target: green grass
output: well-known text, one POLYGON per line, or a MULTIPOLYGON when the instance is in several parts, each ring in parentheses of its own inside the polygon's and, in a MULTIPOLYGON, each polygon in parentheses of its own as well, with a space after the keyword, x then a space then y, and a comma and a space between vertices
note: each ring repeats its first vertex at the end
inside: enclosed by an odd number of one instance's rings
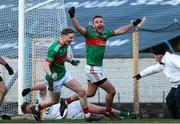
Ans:
MULTIPOLYGON (((124 123, 157 123, 155 124, 162 123, 178 123, 180 124, 180 119, 126 119, 122 120, 114 120, 116 121, 108 120, 103 120, 99 121, 98 123, 121 123, 121 124, 124 123)), ((69 120, 64 119, 60 120, 48 120, 39 122, 32 120, 0 120, 0 123, 69 123, 67 124, 74 123, 88 123, 84 120, 69 120)), ((95 123, 97 124, 97 123, 97 122, 93 122, 95 123)))

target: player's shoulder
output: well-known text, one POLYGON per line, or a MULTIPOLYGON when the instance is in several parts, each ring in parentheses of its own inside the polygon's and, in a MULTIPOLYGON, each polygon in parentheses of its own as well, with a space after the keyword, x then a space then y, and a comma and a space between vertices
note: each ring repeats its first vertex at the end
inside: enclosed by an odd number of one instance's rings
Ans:
POLYGON ((57 52, 60 48, 60 43, 59 45, 58 40, 54 40, 51 44, 49 48, 50 51, 56 51, 57 52))

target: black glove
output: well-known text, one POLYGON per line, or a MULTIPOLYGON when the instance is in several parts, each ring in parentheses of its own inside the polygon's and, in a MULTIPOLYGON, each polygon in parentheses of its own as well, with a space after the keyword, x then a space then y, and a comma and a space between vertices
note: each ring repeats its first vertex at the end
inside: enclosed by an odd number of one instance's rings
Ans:
POLYGON ((27 95, 27 93, 28 95, 30 91, 31 93, 31 89, 29 88, 27 88, 22 91, 22 95, 23 97, 27 95))
POLYGON ((136 80, 139 80, 141 77, 141 75, 139 74, 136 75, 132 78, 136 78, 136 80))
POLYGON ((137 26, 142 20, 143 19, 137 18, 136 21, 132 22, 134 26, 137 26))
POLYGON ((2 120, 11 120, 11 117, 7 115, 3 115, 1 116, 2 120))
POLYGON ((79 60, 72 60, 71 64, 75 66, 78 66, 80 62, 79 60))
POLYGON ((68 12, 70 16, 70 18, 73 18, 75 14, 75 7, 70 7, 68 11, 68 12))
POLYGON ((6 63, 4 66, 5 66, 5 67, 8 71, 9 75, 15 74, 14 73, 14 72, 12 68, 6 63))

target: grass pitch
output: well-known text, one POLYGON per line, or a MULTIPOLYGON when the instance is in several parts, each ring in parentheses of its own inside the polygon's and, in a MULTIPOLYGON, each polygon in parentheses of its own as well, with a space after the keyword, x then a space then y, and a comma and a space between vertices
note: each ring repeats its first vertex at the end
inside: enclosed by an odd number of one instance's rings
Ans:
MULTIPOLYGON (((176 124, 174 123, 180 124, 180 119, 125 119, 123 120, 113 120, 115 121, 109 120, 102 120, 98 122, 90 122, 91 124, 95 123, 93 124, 104 123, 114 123, 112 124, 118 123, 116 124, 121 123, 121 124, 125 123, 123 124, 128 123, 135 123, 133 124, 138 123, 155 123, 157 124, 162 123, 160 124, 165 123, 169 123, 173 124, 172 123, 176 124)), ((69 124, 74 123, 88 123, 84 120, 71 120, 63 119, 61 120, 46 120, 39 122, 38 122, 34 120, 0 120, 0 123, 65 123, 69 124)))

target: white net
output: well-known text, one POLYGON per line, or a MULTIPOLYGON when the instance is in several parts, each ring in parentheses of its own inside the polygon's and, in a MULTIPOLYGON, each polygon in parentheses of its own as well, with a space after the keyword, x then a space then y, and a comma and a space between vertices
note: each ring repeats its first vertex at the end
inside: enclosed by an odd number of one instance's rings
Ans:
MULTIPOLYGON (((60 37, 60 33, 63 28, 67 27, 66 17, 64 7, 64 0, 40 0, 34 1, 28 0, 26 1, 25 18, 25 69, 25 76, 26 74, 25 80, 25 84, 24 88, 29 87, 33 85, 37 82, 43 80, 44 80, 44 76, 45 76, 43 68, 43 63, 45 59, 47 51, 47 49, 50 44, 54 39, 58 39, 60 37), (41 63, 39 67, 38 65, 39 61, 41 63)), ((33 101, 36 99, 36 95, 31 95, 26 96, 26 100, 29 101, 33 101)))
POLYGON ((18 1, 6 0, 8 1, 0 1, 0 9, 1 7, 0 14, 0 54, 1 52, 0 56, 13 68, 15 75, 9 75, 8 72, 4 66, 0 65, 0 74, 4 81, 8 89, 8 92, 2 104, 0 111, 0 113, 5 113, 12 114, 17 113, 17 70, 17 45, 18 33, 17 29, 18 23, 18 10, 17 12, 18 1))

